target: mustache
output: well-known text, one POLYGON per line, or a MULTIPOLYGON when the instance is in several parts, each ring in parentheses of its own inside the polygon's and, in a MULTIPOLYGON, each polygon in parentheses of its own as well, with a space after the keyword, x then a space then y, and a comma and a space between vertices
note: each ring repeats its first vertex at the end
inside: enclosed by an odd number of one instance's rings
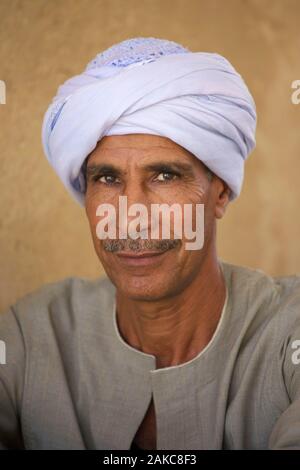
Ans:
POLYGON ((107 239, 102 240, 102 245, 105 251, 113 253, 120 251, 130 251, 134 252, 145 251, 159 251, 163 252, 177 247, 181 245, 181 239, 163 239, 159 240, 137 239, 138 240, 130 239, 124 239, 120 240, 112 239, 114 240, 107 239))

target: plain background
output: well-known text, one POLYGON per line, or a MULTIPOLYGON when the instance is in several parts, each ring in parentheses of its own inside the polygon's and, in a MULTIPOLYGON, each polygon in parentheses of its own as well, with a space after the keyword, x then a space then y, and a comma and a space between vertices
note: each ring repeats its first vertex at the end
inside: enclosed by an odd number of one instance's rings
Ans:
POLYGON ((130 37, 155 37, 177 41, 193 51, 217 52, 225 56, 243 76, 256 101, 258 114, 257 147, 246 163, 244 184, 241 196, 229 206, 225 218, 218 222, 218 254, 224 261, 261 269, 272 275, 300 274, 300 219, 299 215, 300 185, 300 107, 291 103, 291 83, 300 78, 300 2, 296 0, 0 0, 0 79, 5 81, 7 88, 7 103, 0 106, 0 153, 1 157, 0 188, 0 311, 25 294, 46 283, 72 276, 95 278, 104 273, 94 252, 84 209, 71 199, 43 154, 41 143, 41 127, 43 116, 59 85, 72 76, 80 73, 95 55, 114 44, 130 37))

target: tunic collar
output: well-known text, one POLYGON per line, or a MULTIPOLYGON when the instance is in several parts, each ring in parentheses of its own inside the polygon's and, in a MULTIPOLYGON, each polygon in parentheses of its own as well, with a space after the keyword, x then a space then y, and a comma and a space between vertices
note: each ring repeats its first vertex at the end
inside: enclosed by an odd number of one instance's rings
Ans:
POLYGON ((167 367, 156 369, 156 359, 154 355, 140 351, 127 343, 122 337, 119 330, 117 322, 116 303, 116 299, 114 295, 112 306, 112 314, 109 315, 112 320, 112 326, 113 337, 116 345, 122 354, 128 355, 147 367, 151 366, 151 374, 154 376, 178 373, 196 366, 202 361, 205 356, 212 354, 222 339, 222 330, 225 325, 226 319, 229 314, 229 277, 226 268, 226 263, 219 259, 218 261, 225 280, 226 295, 219 321, 216 329, 208 344, 200 351, 200 353, 190 360, 184 363, 167 367))

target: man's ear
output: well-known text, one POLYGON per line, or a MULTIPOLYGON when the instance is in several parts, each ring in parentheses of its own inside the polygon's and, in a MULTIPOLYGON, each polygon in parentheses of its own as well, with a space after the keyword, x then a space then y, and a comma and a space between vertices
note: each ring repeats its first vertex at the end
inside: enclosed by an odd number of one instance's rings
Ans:
POLYGON ((227 184, 222 180, 220 178, 216 178, 220 181, 218 181, 217 190, 217 198, 215 208, 215 216, 217 219, 221 219, 224 215, 228 204, 230 202, 230 198, 231 190, 227 184))

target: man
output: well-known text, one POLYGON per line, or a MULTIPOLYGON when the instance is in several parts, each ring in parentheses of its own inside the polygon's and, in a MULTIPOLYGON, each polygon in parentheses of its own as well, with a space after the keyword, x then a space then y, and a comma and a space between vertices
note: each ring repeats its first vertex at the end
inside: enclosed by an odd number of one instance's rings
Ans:
POLYGON ((238 196, 242 185, 244 162, 254 147, 256 118, 254 102, 243 80, 226 59, 216 54, 194 53, 175 43, 153 38, 135 38, 116 45, 96 57, 82 74, 67 81, 59 90, 44 118, 43 143, 46 155, 68 190, 85 208, 96 252, 108 277, 91 281, 73 278, 47 285, 21 299, 0 317, 0 337, 7 346, 7 362, 0 367, 0 445, 4 448, 55 449, 300 449, 300 369, 298 352, 300 343, 300 276, 273 277, 259 270, 233 265, 219 259, 216 252, 216 220, 224 216, 228 204, 238 196), (152 218, 151 211, 158 204, 169 208, 175 203, 180 210, 191 206, 190 217, 183 217, 175 228, 175 212, 170 215, 170 237, 163 236, 164 217, 152 218), (186 222, 193 230, 197 225, 197 211, 201 204, 204 208, 203 245, 189 250, 187 232, 178 233, 186 222), (99 228, 106 217, 112 224, 107 238, 99 228), (136 222, 136 204, 149 215, 136 222), (156 222, 160 235, 155 238, 150 231, 156 222), (121 208, 122 197, 126 200, 128 212, 121 208))

